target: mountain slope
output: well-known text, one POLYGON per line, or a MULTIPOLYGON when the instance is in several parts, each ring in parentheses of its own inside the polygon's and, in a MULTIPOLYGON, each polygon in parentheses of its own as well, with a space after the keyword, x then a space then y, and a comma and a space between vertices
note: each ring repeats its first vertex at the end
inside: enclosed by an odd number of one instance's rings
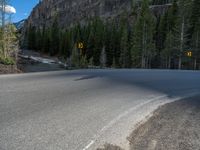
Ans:
POLYGON ((38 4, 33 10, 26 23, 26 25, 39 26, 41 29, 44 25, 49 26, 55 19, 55 18, 59 21, 59 26, 63 27, 70 26, 77 22, 81 22, 82 23, 86 22, 89 18, 96 16, 100 16, 102 18, 110 18, 116 16, 125 10, 130 12, 131 4, 131 0, 44 0, 38 4))

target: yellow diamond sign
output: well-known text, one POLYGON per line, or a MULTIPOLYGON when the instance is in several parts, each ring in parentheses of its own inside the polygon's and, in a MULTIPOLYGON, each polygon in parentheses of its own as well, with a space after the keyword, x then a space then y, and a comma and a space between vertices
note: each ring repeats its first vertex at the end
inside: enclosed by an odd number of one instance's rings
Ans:
POLYGON ((79 49, 83 49, 84 48, 84 44, 81 42, 80 41, 77 45, 78 50, 79 49))

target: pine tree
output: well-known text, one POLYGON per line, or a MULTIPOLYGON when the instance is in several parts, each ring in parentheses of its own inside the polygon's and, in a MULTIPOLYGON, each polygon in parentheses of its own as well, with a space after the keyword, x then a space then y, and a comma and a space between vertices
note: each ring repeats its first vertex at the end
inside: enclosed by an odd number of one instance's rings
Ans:
POLYGON ((185 49, 189 48, 188 47, 189 37, 188 31, 189 27, 189 17, 191 13, 191 1, 189 0, 179 0, 179 7, 178 18, 176 24, 175 31, 175 35, 177 46, 176 48, 179 61, 178 62, 178 69, 182 69, 182 62, 183 54, 185 53, 185 49))
POLYGON ((36 32, 36 36, 35 34, 36 38, 35 43, 35 45, 36 43, 35 50, 41 51, 42 47, 42 42, 41 44, 42 38, 42 34, 39 28, 36 32))
POLYGON ((171 68, 171 61, 172 61, 175 49, 174 50, 175 44, 175 37, 174 32, 177 20, 178 14, 178 6, 176 0, 175 0, 172 5, 166 13, 162 17, 160 24, 159 31, 162 34, 158 36, 159 41, 162 43, 159 47, 158 49, 161 50, 161 62, 164 62, 164 66, 169 69, 171 68))
POLYGON ((28 49, 33 50, 37 49, 36 48, 36 28, 30 25, 28 29, 28 49))
POLYGON ((194 70, 198 69, 197 68, 197 61, 200 57, 200 22, 199 25, 197 23, 196 25, 193 31, 194 31, 192 37, 192 43, 191 45, 193 53, 194 63, 194 70))
POLYGON ((88 63, 86 55, 82 55, 84 56, 81 56, 80 63, 80 67, 83 68, 87 68, 88 67, 88 63))
POLYGON ((66 30, 68 31, 66 31, 62 33, 61 32, 60 38, 61 36, 60 40, 59 53, 60 56, 64 57, 65 60, 70 57, 70 52, 72 48, 72 38, 70 32, 71 31, 66 30))
POLYGON ((100 64, 100 59, 101 51, 103 47, 105 42, 104 41, 104 25, 101 19, 99 18, 95 18, 94 23, 95 38, 94 41, 94 51, 93 55, 94 61, 94 65, 99 66, 100 64))
POLYGON ((42 51, 45 53, 49 53, 51 44, 50 44, 52 40, 51 39, 51 30, 49 29, 45 29, 43 35, 43 44, 42 48, 43 46, 42 51))
POLYGON ((169 31, 169 33, 167 35, 165 43, 165 48, 162 52, 162 57, 165 61, 165 67, 169 69, 171 69, 171 63, 174 47, 174 37, 172 31, 169 31))
POLYGON ((189 30, 191 34, 191 47, 193 52, 194 64, 194 69, 197 69, 197 62, 200 57, 200 8, 199 10, 200 5, 200 1, 198 0, 194 0, 192 4, 192 11, 190 21, 190 30, 189 30))
POLYGON ((190 33, 193 33, 195 29, 195 28, 198 24, 200 19, 200 8, 199 10, 200 6, 200 1, 198 0, 194 0, 191 7, 192 7, 192 11, 190 21, 191 27, 190 25, 191 30, 190 28, 190 33))
POLYGON ((89 60, 89 64, 88 65, 89 67, 93 67, 94 65, 93 61, 94 63, 93 58, 92 56, 89 60))
POLYGON ((50 42, 50 49, 49 54, 53 56, 57 54, 58 54, 59 50, 59 44, 60 40, 59 37, 60 33, 59 31, 57 19, 55 19, 53 24, 51 28, 50 40, 49 38, 50 42))
POLYGON ((75 45, 72 51, 71 58, 71 63, 72 67, 77 68, 80 66, 79 55, 78 50, 76 46, 75 45))
MULTIPOLYGON (((92 61, 94 61, 93 57, 94 53, 95 41, 95 33, 94 26, 92 22, 90 22, 88 26, 89 30, 89 34, 88 39, 86 45, 86 52, 87 58, 89 61, 92 57, 92 61)), ((94 64, 94 62, 91 63, 94 64)))
POLYGON ((128 45, 128 29, 127 31, 128 27, 125 25, 127 24, 123 25, 122 30, 122 35, 120 44, 121 50, 120 63, 121 61, 120 65, 121 63, 121 67, 126 68, 130 67, 130 53, 128 45))
POLYGON ((105 47, 103 47, 101 52, 100 59, 100 64, 101 68, 105 68, 106 66, 106 54, 105 47))
POLYGON ((151 66, 151 61, 155 54, 155 44, 153 36, 154 36, 155 28, 155 19, 150 10, 148 0, 143 0, 142 2, 142 6, 140 12, 140 13, 137 19, 134 31, 135 32, 134 35, 133 43, 134 43, 132 47, 132 60, 134 61, 138 59, 138 57, 141 58, 141 67, 143 68, 147 68, 151 66))

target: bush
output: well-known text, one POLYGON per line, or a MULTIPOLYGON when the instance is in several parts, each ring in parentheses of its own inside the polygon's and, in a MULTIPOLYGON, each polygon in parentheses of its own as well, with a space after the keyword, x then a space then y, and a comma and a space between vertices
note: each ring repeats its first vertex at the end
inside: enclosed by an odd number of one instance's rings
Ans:
POLYGON ((0 63, 4 64, 5 65, 14 65, 15 63, 14 59, 10 57, 5 58, 0 56, 0 63))

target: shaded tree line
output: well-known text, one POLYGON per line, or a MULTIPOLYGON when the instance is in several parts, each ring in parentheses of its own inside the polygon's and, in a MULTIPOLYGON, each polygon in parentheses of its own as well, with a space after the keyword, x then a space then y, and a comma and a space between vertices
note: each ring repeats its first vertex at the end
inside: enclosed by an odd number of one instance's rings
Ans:
POLYGON ((156 17, 149 6, 150 4, 148 0, 142 0, 142 2, 137 2, 133 1, 132 6, 131 18, 129 13, 125 12, 120 16, 120 18, 109 21, 102 20, 98 17, 93 18, 87 24, 83 25, 78 24, 66 29, 60 29, 56 18, 51 27, 45 27, 38 29, 30 25, 25 34, 26 44, 27 48, 36 50, 45 53, 47 53, 61 57, 71 66, 78 67, 97 66, 123 68, 157 68, 180 69, 200 69, 200 51, 200 1, 196 0, 193 1, 189 0, 176 0, 172 1, 158 0, 154 0, 152 4, 163 4, 172 2, 172 5, 168 8, 166 12, 156 17), (84 44, 83 49, 78 49, 76 45, 80 42, 84 44), (188 56, 188 52, 192 52, 192 56, 188 56))

